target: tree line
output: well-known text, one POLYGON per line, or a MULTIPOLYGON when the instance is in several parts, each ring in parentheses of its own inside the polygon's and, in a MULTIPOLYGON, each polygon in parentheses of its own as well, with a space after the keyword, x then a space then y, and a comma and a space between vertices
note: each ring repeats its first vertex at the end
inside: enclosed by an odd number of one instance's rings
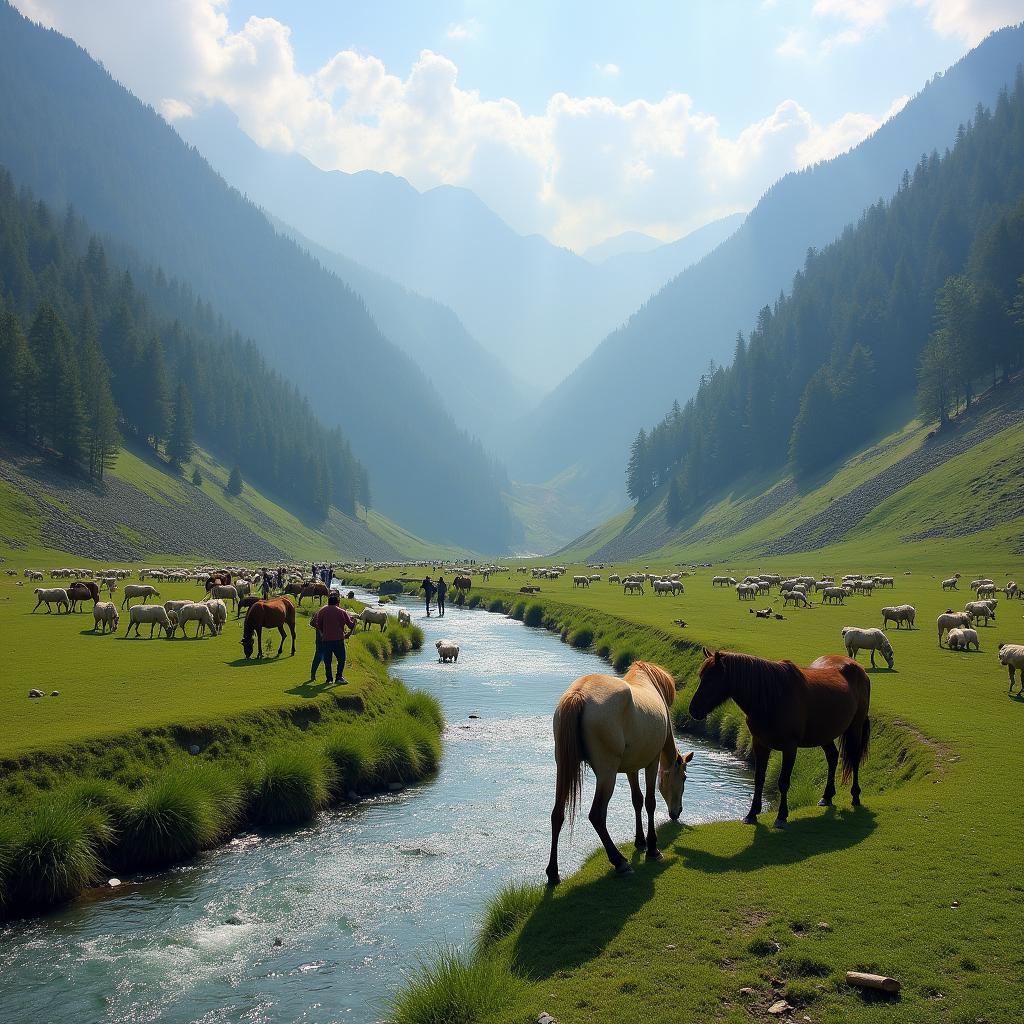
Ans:
POLYGON ((708 366, 694 396, 632 442, 626 473, 628 494, 637 503, 668 487, 667 513, 672 522, 745 473, 791 466, 798 475, 811 473, 852 452, 870 436, 882 408, 916 393, 924 415, 943 420, 958 403, 969 404, 975 382, 987 376, 1006 378, 1021 366, 1024 349, 1022 273, 1024 261, 1024 76, 1019 69, 1013 89, 1002 92, 992 112, 979 105, 971 122, 960 129, 953 149, 923 156, 912 172, 905 172, 894 198, 871 205, 858 222, 822 251, 811 249, 788 294, 762 309, 749 336, 738 335, 730 367, 708 366))
POLYGON ((70 207, 60 216, 26 190, 18 191, 9 173, 0 167, 0 429, 57 454, 66 465, 100 480, 113 464, 124 436, 149 446, 176 467, 190 461, 197 441, 256 485, 285 500, 292 508, 324 517, 332 505, 349 514, 370 501, 367 473, 338 429, 326 429, 294 387, 269 368, 256 346, 233 331, 186 287, 119 251, 116 262, 70 207))

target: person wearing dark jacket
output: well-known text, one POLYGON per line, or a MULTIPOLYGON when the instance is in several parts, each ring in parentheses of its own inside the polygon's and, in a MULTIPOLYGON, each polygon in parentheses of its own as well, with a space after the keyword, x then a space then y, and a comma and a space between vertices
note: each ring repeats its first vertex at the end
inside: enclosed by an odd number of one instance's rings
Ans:
POLYGON ((327 606, 321 608, 311 619, 311 625, 316 631, 317 643, 310 675, 311 679, 315 679, 315 674, 321 660, 325 663, 326 680, 329 684, 336 678, 337 682, 343 685, 347 683, 343 676, 346 661, 345 638, 351 636, 355 629, 358 621, 350 612, 340 606, 340 596, 336 591, 332 591, 329 597, 327 606), (332 659, 337 659, 337 670, 332 679, 332 659))
POLYGON ((445 615, 445 600, 448 586, 442 575, 438 581, 436 590, 438 614, 442 617, 445 615))
POLYGON ((436 589, 434 584, 429 575, 424 578, 420 588, 424 591, 425 596, 426 612, 428 618, 431 613, 431 603, 436 589))

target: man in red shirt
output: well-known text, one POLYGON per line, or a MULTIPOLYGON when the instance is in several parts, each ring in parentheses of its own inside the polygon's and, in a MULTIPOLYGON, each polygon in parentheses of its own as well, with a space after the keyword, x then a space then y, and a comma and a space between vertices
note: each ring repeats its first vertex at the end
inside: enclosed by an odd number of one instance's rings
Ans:
POLYGON ((316 668, 321 657, 325 664, 327 683, 333 682, 332 673, 332 659, 336 657, 337 661, 336 677, 339 684, 346 685, 347 681, 343 676, 346 661, 345 638, 354 632, 358 621, 354 615, 340 606, 340 596, 337 591, 331 591, 327 606, 321 608, 312 618, 311 624, 317 632, 319 640, 318 647, 311 672, 311 678, 315 677, 316 668))

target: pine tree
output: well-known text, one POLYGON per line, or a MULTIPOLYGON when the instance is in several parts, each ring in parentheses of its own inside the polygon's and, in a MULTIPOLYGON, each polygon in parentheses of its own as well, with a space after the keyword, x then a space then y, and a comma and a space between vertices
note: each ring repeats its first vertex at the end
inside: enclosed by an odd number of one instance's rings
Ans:
POLYGON ((33 433, 35 428, 33 409, 36 384, 36 369, 19 320, 14 313, 0 308, 0 427, 24 436, 33 433))
POLYGON ((921 413, 927 420, 938 420, 941 427, 947 423, 955 389, 955 375, 952 362, 952 354, 947 335, 942 331, 937 331, 931 337, 922 352, 919 365, 917 399, 921 413))
POLYGON ((236 497, 242 494, 243 486, 243 478, 239 468, 236 464, 231 470, 226 489, 229 494, 236 497))
POLYGON ((179 466, 191 459, 194 448, 194 434, 192 405, 183 381, 179 381, 175 394, 172 417, 172 425, 167 445, 167 454, 173 464, 179 466))
POLYGON ((951 369, 957 382, 959 396, 963 396, 966 407, 970 407, 972 396, 972 381, 978 370, 977 347, 977 293, 974 285, 965 275, 957 275, 947 279, 939 291, 936 302, 936 321, 938 329, 945 337, 951 361, 951 369))
POLYGON ((192 472, 191 481, 194 486, 201 487, 203 480, 202 475, 198 467, 195 467, 192 472))
POLYGON ((813 471, 828 462, 834 451, 830 438, 830 431, 823 428, 823 424, 828 424, 834 413, 834 394, 831 378, 827 368, 823 366, 808 382, 801 400, 798 414, 794 423, 790 444, 790 457, 798 474, 813 471))
POLYGON ((669 487, 666 503, 666 519, 670 524, 674 525, 682 519, 685 511, 683 497, 679 482, 678 476, 672 478, 669 487))
POLYGON ((163 348, 159 338, 154 335, 143 348, 137 373, 136 427, 144 438, 150 439, 155 448, 166 437, 169 419, 168 394, 163 348))

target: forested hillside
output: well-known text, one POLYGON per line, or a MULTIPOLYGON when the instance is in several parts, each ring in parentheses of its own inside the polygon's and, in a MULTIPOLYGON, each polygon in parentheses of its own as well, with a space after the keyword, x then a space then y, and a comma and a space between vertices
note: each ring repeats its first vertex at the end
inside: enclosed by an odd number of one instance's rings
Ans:
POLYGON ((914 169, 923 155, 953 145, 958 126, 971 118, 979 101, 992 107, 1002 86, 1011 85, 1024 53, 1024 28, 998 31, 941 76, 932 80, 899 114, 851 152, 782 179, 768 191, 737 232, 701 262, 687 270, 635 314, 628 324, 608 337, 572 376, 550 394, 524 426, 517 455, 509 461, 516 478, 546 480, 574 462, 580 466, 573 479, 577 492, 590 495, 596 503, 609 494, 623 494, 621 467, 636 431, 650 422, 650 413, 692 396, 711 359, 718 363, 731 359, 738 331, 748 331, 760 308, 774 301, 804 263, 809 249, 825 247, 881 197, 893 196, 905 171, 914 169))
POLYGON ((68 39, 31 24, 4 2, 0 7, 0 159, 18 180, 58 209, 70 201, 94 229, 134 248, 140 256, 209 300, 226 320, 254 342, 270 364, 299 386, 323 422, 343 427, 357 454, 374 473, 374 503, 406 526, 434 538, 455 538, 471 546, 502 551, 518 536, 518 527, 501 498, 503 475, 480 446, 455 425, 421 371, 377 329, 358 296, 289 240, 279 235, 259 210, 226 185, 153 110, 143 105, 68 39))
POLYGON ((161 271, 110 262, 102 245, 70 207, 60 216, 25 190, 18 193, 8 172, 0 167, 0 427, 28 443, 54 449, 69 467, 100 479, 116 458, 122 430, 179 465, 189 462, 196 439, 258 486, 287 498, 289 506, 324 519, 332 504, 348 516, 370 501, 367 473, 338 429, 325 429, 295 388, 270 370, 254 345, 227 331, 208 307, 161 271))
POLYGON ((673 411, 649 433, 642 431, 633 443, 627 475, 630 496, 640 502, 662 485, 670 489, 665 513, 671 522, 750 470, 782 467, 790 458, 797 476, 810 474, 851 453, 873 433, 886 408, 918 391, 925 415, 943 422, 957 405, 969 406, 976 381, 1007 380, 1024 359, 1024 98, 1024 72, 1018 71, 1013 91, 1002 92, 992 113, 979 106, 972 122, 960 130, 954 149, 942 158, 933 153, 905 175, 893 200, 872 205, 857 225, 820 253, 810 252, 788 295, 762 310, 748 338, 737 339, 732 365, 704 376, 695 397, 673 411))

